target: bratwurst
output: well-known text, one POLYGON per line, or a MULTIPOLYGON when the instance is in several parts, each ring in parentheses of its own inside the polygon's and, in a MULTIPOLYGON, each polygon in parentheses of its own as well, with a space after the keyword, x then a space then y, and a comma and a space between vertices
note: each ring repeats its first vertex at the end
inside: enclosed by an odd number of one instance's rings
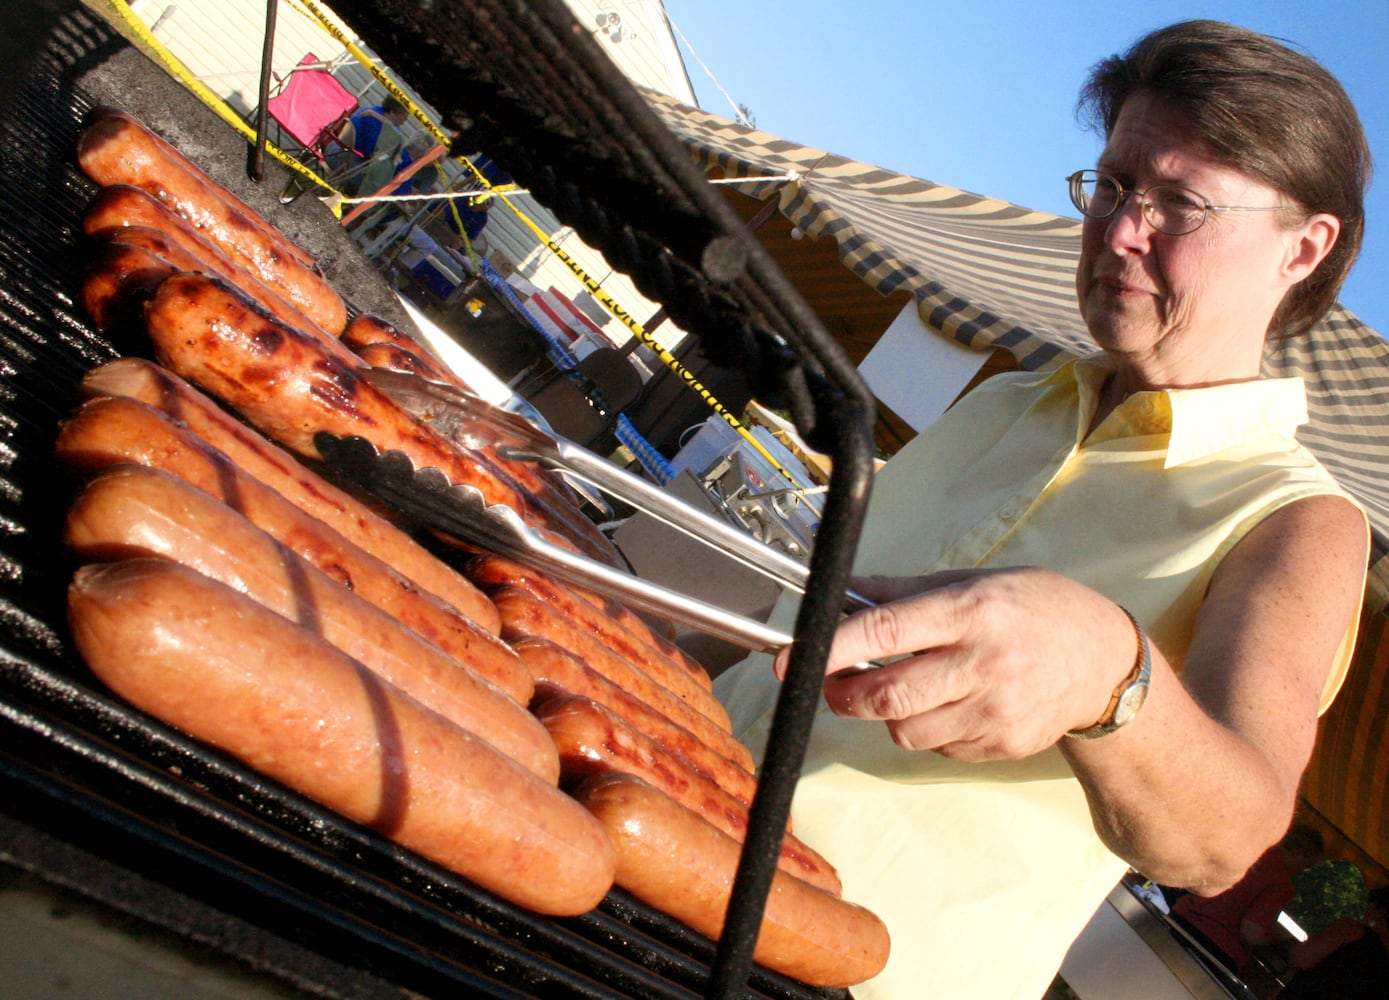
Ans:
POLYGON ((550 915, 577 915, 595 907, 610 888, 615 867, 614 847, 603 828, 576 802, 488 745, 396 689, 317 636, 228 587, 168 560, 136 560, 81 567, 68 590, 69 621, 75 646, 97 677, 133 705, 336 811, 521 906, 550 915))
MULTIPOLYGON (((558 749, 563 780, 569 788, 597 773, 626 773, 642 778, 740 843, 746 839, 749 822, 749 808, 672 753, 666 751, 655 738, 637 730, 612 711, 584 697, 560 697, 540 703, 535 712, 558 749)), ((842 888, 836 871, 820 854, 790 834, 785 835, 777 865, 783 871, 836 896, 842 888)))
MULTIPOLYGON (((632 775, 608 774, 589 779, 573 794, 600 819, 614 841, 618 857, 616 881, 623 889, 715 940, 721 935, 740 852, 740 844, 664 794, 632 775)), ((884 968, 890 947, 887 928, 873 912, 777 871, 774 875, 754 954, 755 961, 813 986, 848 987, 872 977, 884 968)))
POLYGON ((273 490, 403 575, 421 588, 460 610, 479 626, 496 635, 501 623, 495 608, 478 589, 376 509, 327 481, 286 451, 235 418, 186 381, 148 360, 122 357, 95 367, 85 375, 80 386, 84 398, 121 397, 145 403, 177 422, 203 444, 227 457, 236 467, 273 490))
POLYGON ((133 399, 110 397, 88 400, 60 427, 55 451, 60 460, 77 471, 89 473, 126 461, 161 469, 222 500, 339 583, 397 619, 458 661, 469 663, 524 705, 533 693, 533 680, 510 648, 495 635, 479 626, 462 610, 425 591, 403 575, 249 475, 160 412, 133 399))
POLYGON ((274 288, 332 334, 339 334, 346 324, 347 310, 339 294, 314 270, 311 259, 267 221, 135 118, 112 109, 103 109, 83 131, 78 141, 78 162, 84 172, 100 186, 125 184, 140 187, 160 200, 259 279, 274 288))
POLYGON ((388 615, 335 582, 219 500, 168 474, 140 465, 116 466, 88 481, 68 510, 64 538, 67 548, 84 561, 108 561, 132 558, 165 558, 182 564, 233 588, 318 635, 412 697, 487 742, 552 785, 559 780, 559 761, 554 743, 538 720, 521 704, 468 665, 451 658, 388 615))
POLYGON ((452 444, 360 378, 356 371, 311 336, 286 326, 261 313, 231 286, 197 274, 176 274, 161 283, 146 309, 146 325, 159 362, 223 401, 267 435, 303 457, 322 459, 314 438, 320 431, 342 437, 359 436, 371 441, 379 452, 398 450, 410 458, 415 468, 436 468, 453 484, 476 488, 488 504, 502 504, 515 510, 522 519, 563 546, 616 566, 626 565, 610 541, 577 511, 545 506, 480 454, 452 444))
POLYGON ((553 699, 576 694, 607 708, 635 729, 659 743, 664 750, 676 756, 745 805, 751 804, 758 781, 751 769, 717 751, 708 742, 601 674, 579 658, 550 640, 539 638, 524 638, 512 641, 512 647, 527 665, 535 684, 534 705, 553 699))

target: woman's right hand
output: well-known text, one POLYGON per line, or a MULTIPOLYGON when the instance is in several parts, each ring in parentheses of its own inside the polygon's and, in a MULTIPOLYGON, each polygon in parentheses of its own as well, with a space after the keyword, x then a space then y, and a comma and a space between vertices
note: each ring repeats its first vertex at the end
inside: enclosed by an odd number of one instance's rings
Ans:
MULTIPOLYGON (((1124 610, 1094 591, 1049 570, 1022 569, 950 572, 923 578, 866 578, 855 582, 855 590, 881 604, 848 616, 838 627, 828 658, 824 695, 835 714, 885 722, 896 743, 906 749, 931 750, 963 761, 1028 757, 1054 744, 1067 731, 1092 725, 1104 712, 1115 687, 1132 671, 1137 652, 1135 632, 1124 610), (880 666, 863 666, 874 661, 889 661, 880 666)), ((777 657, 777 669, 784 672, 786 652, 777 657)))

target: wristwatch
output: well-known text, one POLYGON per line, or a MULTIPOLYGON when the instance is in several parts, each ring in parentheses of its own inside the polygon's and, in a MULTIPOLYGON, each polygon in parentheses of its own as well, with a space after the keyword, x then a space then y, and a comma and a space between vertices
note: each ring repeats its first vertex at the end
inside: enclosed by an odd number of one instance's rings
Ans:
POLYGON ((1121 607, 1133 625, 1138 641, 1138 651, 1134 668, 1130 673, 1115 689, 1104 714, 1097 723, 1084 729, 1068 731, 1065 735, 1072 738, 1085 739, 1094 739, 1111 733, 1131 722, 1145 701, 1149 688, 1151 672, 1151 651, 1148 638, 1140 623, 1128 610, 1121 607))

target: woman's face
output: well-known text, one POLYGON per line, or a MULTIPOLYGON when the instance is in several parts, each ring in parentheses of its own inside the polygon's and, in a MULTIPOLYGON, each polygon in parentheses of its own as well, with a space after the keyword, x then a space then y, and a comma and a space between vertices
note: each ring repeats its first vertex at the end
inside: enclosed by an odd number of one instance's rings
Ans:
MULTIPOLYGON (((1290 284, 1284 265, 1293 242, 1280 224, 1281 212, 1211 212, 1201 228, 1179 237, 1159 233, 1142 217, 1138 197, 1130 197, 1117 213, 1104 220, 1085 219, 1076 284, 1081 312, 1094 338, 1107 352, 1144 365, 1156 379, 1176 384, 1254 377, 1267 324, 1290 284)), ((1144 191, 1156 184, 1176 184, 1205 196, 1213 205, 1272 206, 1280 204, 1279 191, 1218 162, 1201 143, 1189 137, 1180 120, 1149 95, 1139 93, 1126 100, 1097 167, 1129 188, 1144 191)))

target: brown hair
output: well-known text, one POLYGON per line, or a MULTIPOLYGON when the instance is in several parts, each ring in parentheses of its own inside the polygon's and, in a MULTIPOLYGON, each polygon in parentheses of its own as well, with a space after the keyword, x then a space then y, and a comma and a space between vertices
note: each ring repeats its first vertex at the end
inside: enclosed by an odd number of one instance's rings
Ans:
POLYGON ((1077 115, 1108 137, 1126 100, 1138 92, 1153 95, 1178 114, 1224 163, 1279 190, 1308 214, 1328 213, 1339 218, 1342 227, 1335 245, 1314 273, 1289 291, 1270 322, 1270 333, 1288 337, 1308 330, 1332 305, 1361 248, 1364 224, 1364 198, 1371 172, 1369 148, 1357 112, 1338 81, 1316 61, 1264 35, 1225 23, 1196 20, 1160 29, 1139 40, 1124 54, 1105 59, 1092 68, 1077 105, 1077 115))

